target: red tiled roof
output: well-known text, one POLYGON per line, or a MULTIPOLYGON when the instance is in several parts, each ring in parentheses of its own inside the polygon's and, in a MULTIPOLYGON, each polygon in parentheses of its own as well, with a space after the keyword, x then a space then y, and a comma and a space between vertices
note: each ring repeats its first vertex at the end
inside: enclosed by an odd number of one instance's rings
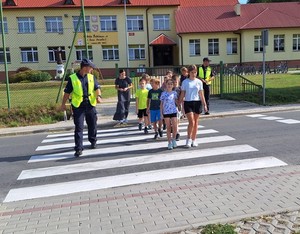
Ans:
MULTIPOLYGON (((17 5, 18 6, 6 6, 5 4, 6 0, 2 0, 3 4, 3 8, 42 8, 65 7, 75 7, 77 8, 81 6, 81 0, 73 0, 73 1, 75 5, 64 5, 65 0, 14 0, 17 5)), ((130 4, 127 4, 128 7, 135 6, 179 6, 181 1, 177 0, 130 0, 130 4)), ((85 0, 84 3, 85 7, 116 7, 118 6, 123 7, 123 4, 119 4, 121 0, 85 0)))
POLYGON ((238 3, 238 0, 204 0, 180 0, 180 6, 183 7, 189 7, 206 6, 217 6, 230 5, 234 5, 238 3))
POLYGON ((221 6, 199 7, 182 7, 177 10, 175 18, 176 20, 176 30, 178 34, 189 33, 220 32, 229 32, 247 29, 277 28, 300 27, 300 18, 299 13, 300 7, 300 3, 296 2, 287 2, 283 3, 246 4, 240 5, 241 9, 241 16, 236 15, 233 6, 221 6))
POLYGON ((176 45, 177 43, 173 40, 167 36, 163 33, 161 34, 152 41, 150 43, 151 46, 156 45, 176 45))

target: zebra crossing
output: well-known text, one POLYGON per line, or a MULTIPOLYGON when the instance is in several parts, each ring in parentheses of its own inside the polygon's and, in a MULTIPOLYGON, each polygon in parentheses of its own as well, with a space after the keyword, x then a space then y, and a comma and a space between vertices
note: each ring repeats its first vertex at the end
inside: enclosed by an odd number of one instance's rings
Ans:
MULTIPOLYGON (((197 176, 272 167, 288 165, 286 163, 272 156, 262 158, 259 154, 259 150, 247 144, 237 144, 235 138, 221 133, 217 130, 207 128, 199 124, 198 137, 199 147, 188 149, 184 149, 185 140, 177 141, 178 148, 173 150, 167 150, 166 136, 158 140, 154 140, 152 134, 145 135, 133 126, 98 131, 98 147, 94 149, 85 149, 79 160, 72 160, 66 166, 59 163, 65 160, 74 159, 74 150, 73 133, 52 134, 47 136, 36 150, 37 154, 30 157, 27 165, 39 165, 35 168, 22 170, 17 180, 22 182, 38 179, 43 179, 44 184, 14 188, 9 191, 4 202, 9 202, 62 195, 130 185, 197 176), (95 174, 93 178, 79 179, 51 183, 50 179, 53 175, 58 179, 68 175, 74 175, 78 173, 101 172, 108 170, 117 170, 131 167, 138 168, 133 171, 123 171, 118 174, 111 175, 95 174), (247 153, 252 155, 248 158, 231 160, 231 155, 242 155, 247 153), (214 163, 203 163, 201 159, 214 158, 214 163), (194 163, 183 165, 181 163, 189 160, 194 163), (97 160, 89 162, 92 157, 97 160), (55 166, 44 166, 50 163, 55 166)), ((186 137, 187 123, 181 123, 179 127, 182 140, 186 137)), ((89 145, 89 141, 84 141, 85 146, 89 145)))

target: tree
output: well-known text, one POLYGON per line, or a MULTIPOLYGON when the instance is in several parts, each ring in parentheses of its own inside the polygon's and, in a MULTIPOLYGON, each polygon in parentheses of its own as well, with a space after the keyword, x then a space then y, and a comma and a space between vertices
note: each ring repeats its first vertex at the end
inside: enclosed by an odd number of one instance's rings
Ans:
POLYGON ((248 0, 247 4, 248 3, 263 3, 278 2, 299 2, 299 0, 248 0))

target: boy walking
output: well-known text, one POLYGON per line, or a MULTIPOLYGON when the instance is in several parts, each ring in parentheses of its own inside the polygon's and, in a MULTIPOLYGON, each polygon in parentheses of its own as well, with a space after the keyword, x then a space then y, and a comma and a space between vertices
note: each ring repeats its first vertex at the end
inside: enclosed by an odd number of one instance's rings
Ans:
POLYGON ((150 116, 151 122, 153 125, 154 133, 155 131, 154 139, 157 139, 159 134, 160 137, 164 136, 163 135, 163 133, 161 129, 162 125, 161 115, 160 110, 160 99, 162 92, 163 91, 159 88, 160 86, 160 81, 159 79, 155 79, 153 82, 152 89, 149 91, 148 96, 147 111, 148 115, 150 112, 150 116))
POLYGON ((139 120, 139 129, 141 132, 142 128, 142 124, 144 120, 144 133, 147 134, 148 132, 148 128, 146 127, 150 124, 148 123, 147 104, 148 92, 149 92, 146 88, 146 80, 142 78, 139 82, 140 87, 141 88, 137 90, 136 95, 136 112, 138 116, 139 120))

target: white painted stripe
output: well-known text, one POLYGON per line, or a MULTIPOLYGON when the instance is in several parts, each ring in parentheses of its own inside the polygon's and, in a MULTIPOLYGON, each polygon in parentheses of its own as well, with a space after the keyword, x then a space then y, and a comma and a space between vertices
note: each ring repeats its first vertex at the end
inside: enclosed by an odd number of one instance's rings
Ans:
POLYGON ((252 114, 251 115, 247 115, 245 116, 255 118, 262 117, 263 117, 267 115, 259 114, 252 114))
MULTIPOLYGON (((148 134, 146 135, 142 132, 138 132, 140 133, 135 132, 135 136, 128 135, 124 135, 129 137, 121 138, 119 137, 111 139, 100 139, 97 141, 97 145, 100 145, 112 143, 118 143, 134 141, 141 141, 146 140, 153 139, 153 134, 148 134)), ((36 151, 52 150, 59 149, 71 148, 75 146, 75 145, 74 141, 70 143, 56 144, 52 145, 48 145, 38 146, 36 149, 36 151)), ((212 129, 208 129, 208 130, 199 131, 199 135, 205 134, 216 133, 217 131, 212 129)), ((84 141, 82 146, 88 146, 90 145, 90 141, 84 141)), ((180 132, 181 136, 187 136, 187 131, 181 133, 180 132)), ((116 135, 119 136, 123 136, 119 133, 121 135, 116 135)))
MULTIPOLYGON (((101 138, 105 138, 119 136, 125 136, 138 135, 138 133, 141 137, 141 133, 143 135, 145 134, 141 131, 123 131, 119 132, 115 132, 103 134, 98 134, 97 136, 98 140, 102 142, 101 138)), ((43 143, 50 143, 57 142, 74 140, 74 136, 68 136, 70 137, 51 138, 46 139, 41 142, 43 143)), ((206 134, 213 133, 217 133, 218 131, 211 129, 206 129, 208 130, 203 130, 198 134, 206 134)), ((186 130, 187 127, 183 126, 181 126, 180 125, 179 130, 186 130)), ((154 131, 150 131, 149 134, 149 138, 153 138, 152 132, 154 135, 154 131)), ((83 139, 88 139, 88 136, 84 134, 83 139)), ((75 144, 71 145, 74 146, 74 145, 75 144)))
POLYGON ((214 148, 202 149, 192 151, 174 152, 167 154, 159 154, 136 157, 125 158, 110 160, 100 161, 96 162, 84 163, 70 165, 51 167, 34 169, 30 170, 23 170, 19 176, 18 180, 37 178, 58 175, 91 171, 113 168, 123 167, 136 165, 140 165, 163 162, 181 160, 214 156, 221 155, 241 153, 258 151, 258 150, 248 145, 237 145, 233 146, 219 147, 214 148))
POLYGON ((258 119, 267 120, 279 120, 284 118, 272 116, 268 116, 266 117, 262 117, 258 119))
MULTIPOLYGON (((100 134, 110 133, 115 132, 126 131, 137 130, 138 128, 138 126, 133 126, 131 127, 127 127, 115 128, 103 130, 98 130, 97 133, 100 134)), ((74 132, 70 132, 68 133, 52 134, 47 136, 46 138, 50 138, 63 137, 73 136, 74 134, 74 132)), ((188 124, 188 122, 182 122, 181 121, 180 126, 187 126, 188 124)), ((204 128, 204 126, 200 125, 198 125, 198 128, 204 128)), ((87 131, 84 131, 83 134, 86 135, 87 133, 87 131)))
POLYGON ((60 183, 44 185, 14 189, 10 190, 4 201, 5 202, 10 202, 30 199, 39 198, 62 195, 73 193, 90 191, 95 190, 136 184, 183 178, 204 175, 215 174, 262 168, 288 165, 286 163, 273 157, 264 157, 262 158, 257 158, 223 162, 191 166, 150 171, 127 174, 83 180, 60 183))
POLYGON ((292 119, 285 119, 283 120, 277 120, 277 122, 279 122, 287 124, 299 124, 300 122, 300 121, 292 119))
MULTIPOLYGON (((143 144, 127 146, 126 145, 122 146, 113 147, 107 148, 99 148, 91 150, 84 150, 82 156, 84 156, 99 155, 97 156, 106 155, 112 153, 118 153, 132 151, 140 151, 144 150, 157 149, 161 148, 166 149, 167 147, 167 142, 165 141, 163 142, 156 142, 149 144, 143 144)), ((73 158, 74 156, 73 157, 74 152, 72 151, 73 152, 69 152, 50 154, 32 156, 28 162, 28 163, 37 162, 49 161, 56 160, 60 160, 64 159, 73 158)), ((232 141, 236 139, 226 135, 223 136, 207 137, 200 138, 197 140, 198 144, 212 143, 217 142, 232 141)), ((185 145, 186 141, 185 140, 181 140, 177 142, 178 146, 183 145, 185 145)))

